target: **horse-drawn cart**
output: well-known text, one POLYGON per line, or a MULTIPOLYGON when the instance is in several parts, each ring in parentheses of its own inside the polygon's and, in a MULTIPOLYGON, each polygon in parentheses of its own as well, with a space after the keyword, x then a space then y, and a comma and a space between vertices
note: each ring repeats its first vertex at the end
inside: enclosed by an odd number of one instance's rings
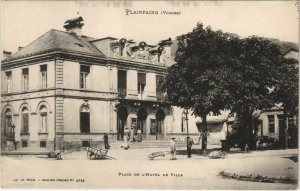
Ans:
POLYGON ((107 155, 108 150, 94 147, 87 147, 87 157, 90 159, 102 159, 106 158, 106 153, 107 155))

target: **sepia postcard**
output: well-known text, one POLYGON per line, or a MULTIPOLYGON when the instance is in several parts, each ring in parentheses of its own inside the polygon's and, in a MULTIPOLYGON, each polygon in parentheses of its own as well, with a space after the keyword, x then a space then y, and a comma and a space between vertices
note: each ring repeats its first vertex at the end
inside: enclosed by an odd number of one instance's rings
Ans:
POLYGON ((1 189, 56 189, 167 190, 293 190, 298 188, 298 136, 299 118, 298 114, 299 50, 299 3, 294 1, 102 1, 15 1, 1 0, 1 176, 0 183, 1 189))

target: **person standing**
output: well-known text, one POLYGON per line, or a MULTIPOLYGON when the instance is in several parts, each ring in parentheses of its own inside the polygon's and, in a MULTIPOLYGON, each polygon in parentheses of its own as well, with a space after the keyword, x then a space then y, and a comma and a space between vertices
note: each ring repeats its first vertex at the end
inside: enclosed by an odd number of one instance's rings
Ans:
POLYGON ((176 148, 175 137, 173 136, 170 141, 170 146, 171 154, 172 156, 170 160, 177 160, 176 155, 176 148))
POLYGON ((135 122, 133 122, 131 128, 130 136, 130 140, 131 142, 135 142, 137 140, 135 140, 136 126, 135 122))
POLYGON ((123 138, 124 142, 124 146, 123 146, 126 151, 129 147, 129 143, 128 142, 130 138, 130 133, 127 126, 126 125, 124 132, 124 137, 123 138))
POLYGON ((137 132, 137 142, 141 142, 142 140, 142 138, 141 129, 138 129, 137 132))
POLYGON ((193 139, 188 136, 187 137, 186 141, 187 139, 187 150, 188 158, 191 158, 191 154, 192 146, 194 143, 193 139))
POLYGON ((105 133, 103 139, 104 137, 104 143, 105 149, 109 149, 110 145, 109 147, 108 139, 108 135, 109 134, 105 133))

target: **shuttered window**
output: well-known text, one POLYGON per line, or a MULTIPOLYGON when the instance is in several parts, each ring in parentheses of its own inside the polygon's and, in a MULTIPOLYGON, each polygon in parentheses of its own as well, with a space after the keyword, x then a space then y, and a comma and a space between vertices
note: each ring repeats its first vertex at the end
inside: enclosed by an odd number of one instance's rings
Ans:
POLYGON ((144 73, 138 73, 138 92, 139 94, 143 94, 146 84, 146 74, 144 73))
POLYGON ((29 132, 29 113, 27 108, 23 108, 22 111, 22 126, 21 133, 26 134, 30 133, 29 132))

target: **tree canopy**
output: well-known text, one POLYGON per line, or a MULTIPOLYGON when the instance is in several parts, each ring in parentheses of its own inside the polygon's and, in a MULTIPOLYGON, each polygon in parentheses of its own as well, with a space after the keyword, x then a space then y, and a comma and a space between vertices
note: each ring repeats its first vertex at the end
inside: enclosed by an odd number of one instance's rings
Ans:
MULTIPOLYGON (((241 128, 248 128, 253 112, 258 109, 267 109, 272 107, 276 102, 280 101, 295 107, 294 97, 292 94, 295 88, 293 83, 297 75, 294 70, 295 60, 284 58, 280 51, 278 46, 267 40, 254 36, 242 39, 237 35, 220 31, 214 31, 209 27, 204 27, 202 23, 198 23, 196 27, 191 32, 177 37, 178 47, 175 57, 175 64, 170 67, 162 85, 163 91, 167 93, 170 102, 177 106, 184 108, 190 108, 193 112, 193 114, 202 118, 202 130, 207 131, 206 117, 209 112, 219 113, 220 110, 229 109, 233 112, 238 113, 240 118, 243 122, 241 128), (284 90, 291 88, 289 92, 284 90), (286 102, 287 97, 290 101, 286 102)), ((206 149, 206 132, 204 135, 202 145, 202 149, 206 149)))

